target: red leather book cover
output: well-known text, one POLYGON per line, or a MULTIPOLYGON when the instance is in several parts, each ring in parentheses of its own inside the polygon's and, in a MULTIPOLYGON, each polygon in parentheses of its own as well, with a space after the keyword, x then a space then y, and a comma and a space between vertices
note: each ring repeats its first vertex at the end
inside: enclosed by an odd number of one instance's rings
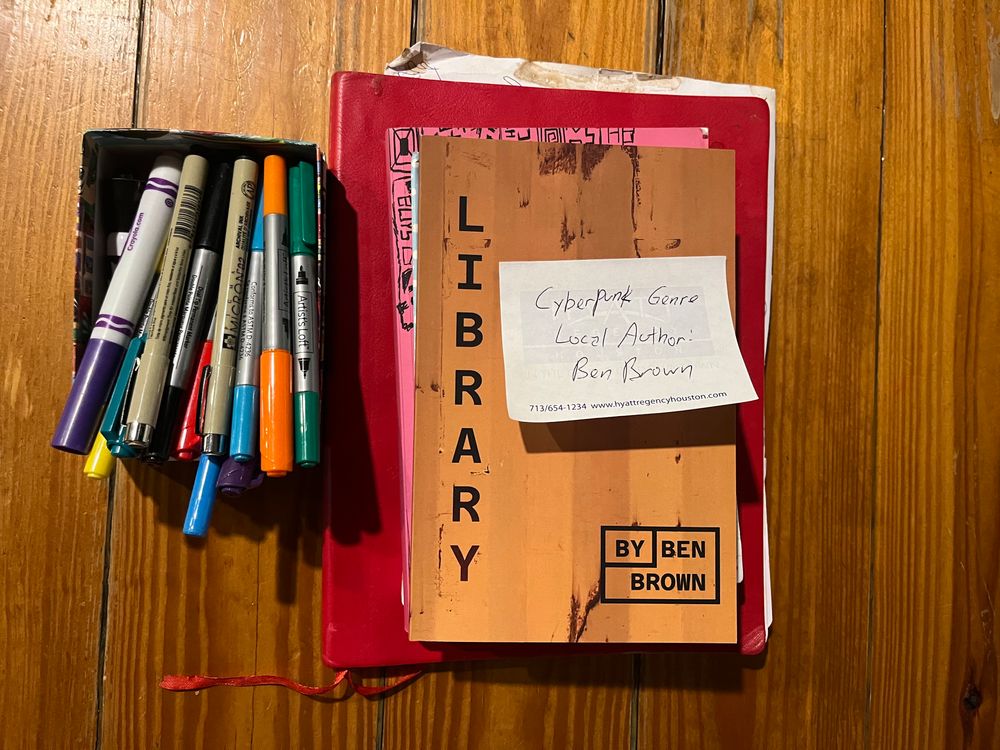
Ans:
POLYGON ((763 470, 764 308, 769 124, 766 102, 756 98, 662 96, 451 83, 357 73, 337 73, 332 80, 328 248, 327 252, 324 476, 327 525, 323 559, 323 651, 326 662, 335 667, 385 666, 485 658, 638 650, 634 647, 569 644, 434 644, 409 641, 400 592, 403 566, 399 429, 396 400, 394 327, 397 323, 385 166, 386 130, 392 127, 449 126, 478 127, 708 127, 710 146, 736 150, 737 334, 751 379, 760 399, 738 407, 737 486, 744 575, 739 597, 739 652, 757 654, 766 644, 763 601, 763 470))

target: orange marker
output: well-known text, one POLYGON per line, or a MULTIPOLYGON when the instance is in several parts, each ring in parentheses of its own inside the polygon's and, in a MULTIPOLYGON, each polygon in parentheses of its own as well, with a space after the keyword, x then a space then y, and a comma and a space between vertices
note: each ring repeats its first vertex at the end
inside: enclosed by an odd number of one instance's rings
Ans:
POLYGON ((260 364, 260 444, 261 469, 269 476, 283 476, 292 470, 294 458, 293 435, 292 360, 290 349, 290 313, 287 181, 286 163, 282 157, 273 155, 265 158, 263 203, 264 223, 264 315, 262 323, 262 346, 260 364))

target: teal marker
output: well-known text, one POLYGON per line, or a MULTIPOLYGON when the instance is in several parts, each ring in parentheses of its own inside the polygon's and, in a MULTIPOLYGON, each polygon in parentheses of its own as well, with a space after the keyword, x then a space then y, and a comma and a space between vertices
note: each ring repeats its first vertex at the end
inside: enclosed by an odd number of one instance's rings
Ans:
POLYGON ((317 321, 318 313, 316 172, 314 163, 298 162, 289 169, 289 217, 292 311, 292 347, 294 382, 294 441, 296 465, 307 468, 318 465, 320 458, 320 417, 318 331, 317 321))
POLYGON ((159 286, 159 278, 157 278, 147 301, 135 335, 130 341, 113 387, 100 427, 101 434, 105 439, 112 455, 119 458, 134 458, 139 454, 125 442, 126 422, 130 398, 146 337, 146 328, 154 306, 159 286))
POLYGON ((240 333, 238 347, 231 427, 231 441, 230 454, 236 462, 245 463, 251 461, 259 452, 259 363, 261 351, 261 326, 260 319, 263 300, 264 252, 263 190, 259 190, 256 211, 256 220, 250 248, 248 271, 246 277, 240 333))

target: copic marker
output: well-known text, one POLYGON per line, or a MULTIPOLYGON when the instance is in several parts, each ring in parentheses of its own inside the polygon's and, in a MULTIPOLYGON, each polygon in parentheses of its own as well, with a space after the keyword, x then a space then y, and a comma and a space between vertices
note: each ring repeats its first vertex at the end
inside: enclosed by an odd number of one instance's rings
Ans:
MULTIPOLYGON (((179 425, 178 416, 191 390, 195 362, 204 347, 206 332, 212 328, 214 304, 217 293, 219 263, 226 222, 232 174, 232 165, 225 161, 214 168, 200 217, 178 326, 171 359, 171 369, 151 443, 143 459, 156 463, 163 462, 176 447, 179 425)), ((201 449, 196 449, 189 458, 196 457, 201 449)), ((193 431, 194 439, 201 439, 193 431)))
POLYGON ((75 453, 86 453, 92 445, 103 408, 131 337, 160 255, 176 197, 181 163, 175 154, 165 154, 158 157, 148 178, 130 233, 129 241, 114 273, 52 440, 53 448, 75 453))
POLYGON ((262 352, 260 362, 261 405, 260 424, 261 469, 269 476, 283 476, 293 469, 292 405, 292 359, 289 347, 290 326, 289 303, 289 261, 287 239, 287 173, 283 157, 272 155, 265 158, 264 164, 265 308, 262 330, 262 352))
POLYGON ((227 455, 236 357, 246 270, 247 252, 250 240, 257 186, 258 164, 251 159, 241 158, 235 161, 217 303, 213 354, 208 380, 204 416, 202 452, 209 455, 222 456, 227 455))
POLYGON ((249 462, 258 452, 259 416, 259 364, 261 348, 260 311, 262 305, 264 252, 262 191, 259 191, 245 287, 236 374, 233 398, 230 456, 238 462, 249 462))
POLYGON ((318 466, 320 454, 320 419, 317 314, 318 309, 316 176, 314 166, 307 162, 298 162, 289 171, 289 226, 291 261, 293 371, 294 375, 294 412, 295 464, 307 468, 318 466))
POLYGON ((209 162, 201 155, 191 154, 184 159, 181 175, 179 191, 161 264, 160 287, 153 310, 146 328, 146 339, 128 412, 125 440, 130 447, 141 451, 149 446, 157 420, 165 383, 170 365, 170 349, 176 326, 178 313, 187 275, 191 249, 197 224, 209 162))

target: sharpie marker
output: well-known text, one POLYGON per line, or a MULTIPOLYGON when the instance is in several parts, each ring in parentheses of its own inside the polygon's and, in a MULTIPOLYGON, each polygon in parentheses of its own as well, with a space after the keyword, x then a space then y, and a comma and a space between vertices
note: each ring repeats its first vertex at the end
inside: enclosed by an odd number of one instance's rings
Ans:
POLYGON ((105 438, 109 450, 113 456, 123 458, 134 458, 137 454, 125 441, 126 417, 132 391, 146 339, 146 330, 159 289, 158 277, 146 305, 135 336, 130 342, 122 361, 100 428, 101 435, 105 438))
POLYGON ((260 363, 261 402, 260 425, 261 468, 269 476, 283 476, 293 469, 292 406, 292 359, 289 347, 289 261, 287 241, 287 174, 284 159, 274 155, 266 157, 264 164, 265 305, 262 333, 262 351, 260 363))
MULTIPOLYGON (((223 163, 213 169, 206 198, 199 219, 194 251, 192 256, 171 359, 171 368, 152 439, 144 459, 156 463, 165 461, 175 446, 178 432, 178 416, 191 389, 196 358, 204 346, 206 335, 212 324, 214 299, 217 287, 220 255, 225 229, 232 172, 231 164, 223 163)), ((199 448, 187 460, 198 455, 199 448)), ((196 432, 191 432, 198 439, 196 432)))
POLYGON ((184 394, 186 398, 184 411, 178 428, 176 440, 172 450, 173 455, 177 460, 187 461, 196 459, 201 454, 202 420, 205 392, 213 351, 214 321, 215 315, 214 310, 209 321, 207 336, 200 346, 197 361, 194 368, 195 376, 189 390, 184 394))
POLYGON ((320 418, 317 337, 317 243, 316 178, 313 164, 300 161, 289 170, 289 229, 291 248, 292 330, 293 352, 295 464, 308 468, 318 465, 320 453, 320 418))
POLYGON ((86 477, 93 479, 105 479, 109 477, 113 469, 115 458, 108 448, 107 442, 102 434, 98 433, 84 466, 84 473, 86 477))
POLYGON ((177 155, 167 154, 157 158, 146 184, 125 250, 110 283, 85 352, 54 435, 52 445, 58 449, 75 453, 86 453, 92 445, 102 409, 108 398, 111 387, 126 351, 158 261, 176 198, 181 162, 177 155))
POLYGON ((250 240, 257 184, 258 165, 252 159, 240 158, 235 161, 230 198, 226 234, 218 295, 214 337, 215 341, 208 381, 204 413, 202 453, 215 456, 226 456, 228 449, 236 355, 242 306, 243 286, 245 281, 247 253, 250 240))
POLYGON ((125 440, 132 448, 141 451, 149 446, 157 420, 170 362, 170 348, 177 322, 177 315, 187 274, 191 248, 198 219, 208 166, 207 159, 192 153, 185 158, 181 174, 179 191, 161 264, 160 287, 146 330, 146 339, 128 412, 125 440))
POLYGON ((188 536, 203 537, 207 534, 210 524, 212 510, 217 496, 217 482, 221 467, 225 459, 219 456, 211 456, 203 453, 200 458, 183 527, 183 533, 188 536))
POLYGON ((260 326, 259 319, 263 293, 263 274, 264 256, 262 192, 259 193, 244 296, 233 401, 230 456, 238 462, 249 462, 258 452, 259 402, 259 362, 261 349, 260 326))

